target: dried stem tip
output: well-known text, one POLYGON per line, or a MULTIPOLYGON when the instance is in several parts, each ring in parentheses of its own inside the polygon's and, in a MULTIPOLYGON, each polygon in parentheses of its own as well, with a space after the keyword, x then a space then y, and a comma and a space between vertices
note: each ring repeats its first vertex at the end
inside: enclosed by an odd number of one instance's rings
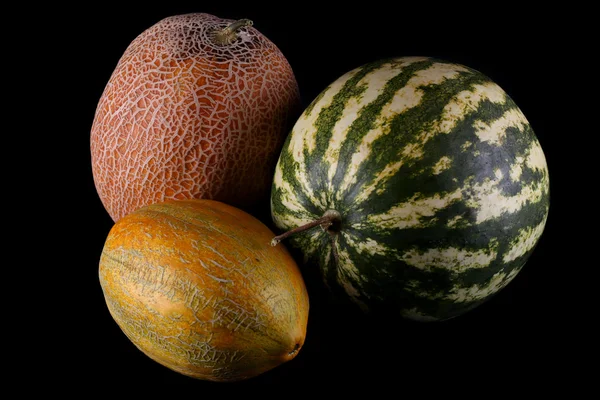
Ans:
POLYGON ((333 235, 337 234, 339 230, 339 223, 341 219, 340 213, 334 210, 329 210, 324 213, 322 217, 316 220, 310 222, 304 225, 294 228, 284 233, 273 238, 271 242, 271 246, 275 246, 284 239, 292 235, 312 228, 317 226, 321 226, 326 231, 333 235))
POLYGON ((239 38, 238 37, 239 30, 245 27, 249 27, 253 25, 252 21, 248 19, 241 19, 230 24, 226 27, 222 29, 218 30, 213 33, 213 39, 216 44, 221 45, 229 45, 239 38))

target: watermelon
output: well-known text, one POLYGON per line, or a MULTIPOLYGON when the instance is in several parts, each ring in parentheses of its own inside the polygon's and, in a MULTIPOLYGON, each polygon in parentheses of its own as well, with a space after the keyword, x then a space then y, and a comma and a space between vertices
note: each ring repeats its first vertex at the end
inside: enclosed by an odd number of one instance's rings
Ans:
POLYGON ((306 108, 287 137, 277 163, 271 193, 271 213, 275 226, 284 233, 273 240, 273 246, 283 240, 298 251, 306 263, 318 266, 328 287, 366 311, 393 310, 400 316, 416 321, 437 321, 453 318, 477 307, 504 288, 520 271, 534 250, 544 230, 549 210, 549 176, 546 158, 539 142, 524 114, 504 90, 482 73, 466 66, 427 57, 402 57, 372 62, 350 71, 332 83, 306 108))

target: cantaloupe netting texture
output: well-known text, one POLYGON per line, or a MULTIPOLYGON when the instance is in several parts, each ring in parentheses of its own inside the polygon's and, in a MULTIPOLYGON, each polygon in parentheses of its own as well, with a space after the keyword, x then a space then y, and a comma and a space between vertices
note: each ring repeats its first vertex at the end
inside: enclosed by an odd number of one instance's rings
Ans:
POLYGON ((132 42, 119 61, 99 101, 91 133, 91 151, 94 179, 98 193, 109 214, 115 220, 144 205, 168 199, 211 198, 237 205, 249 205, 268 192, 280 147, 287 133, 292 112, 299 103, 298 87, 289 63, 277 47, 254 27, 243 27, 233 42, 223 45, 214 41, 214 33, 234 22, 205 14, 190 14, 166 18, 145 31, 132 42))

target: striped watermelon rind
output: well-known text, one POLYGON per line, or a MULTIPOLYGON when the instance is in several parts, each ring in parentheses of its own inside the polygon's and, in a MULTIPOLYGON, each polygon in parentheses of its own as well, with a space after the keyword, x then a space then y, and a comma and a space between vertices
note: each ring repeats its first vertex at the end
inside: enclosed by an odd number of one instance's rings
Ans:
POLYGON ((396 308, 403 317, 423 321, 443 320, 460 315, 484 302, 514 279, 532 253, 544 230, 549 210, 549 173, 544 153, 528 121, 512 99, 484 74, 465 66, 426 57, 406 57, 375 61, 352 70, 331 84, 306 108, 287 138, 276 167, 271 196, 271 210, 274 224, 284 232, 320 218, 328 210, 336 210, 341 218, 334 231, 317 228, 298 233, 286 239, 304 255, 304 261, 318 264, 329 287, 342 292, 365 310, 396 308))

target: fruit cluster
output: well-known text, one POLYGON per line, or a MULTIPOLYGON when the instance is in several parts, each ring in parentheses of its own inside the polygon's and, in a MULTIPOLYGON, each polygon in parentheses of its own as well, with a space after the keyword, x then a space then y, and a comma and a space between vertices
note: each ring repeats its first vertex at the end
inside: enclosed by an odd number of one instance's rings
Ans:
POLYGON ((406 57, 373 62, 344 74, 321 93, 301 114, 299 88, 289 63, 277 47, 246 20, 224 20, 208 14, 188 14, 165 18, 138 36, 125 51, 100 98, 91 132, 91 152, 94 182, 105 209, 115 222, 106 240, 99 262, 100 281, 108 310, 126 336, 148 357, 180 374, 204 380, 233 381, 251 378, 294 358, 302 348, 307 330, 309 297, 298 263, 285 246, 291 244, 320 267, 326 282, 364 310, 387 310, 417 321, 447 320, 473 309, 507 285, 522 268, 543 232, 548 212, 549 184, 545 156, 525 117, 506 93, 481 73, 462 65, 421 57, 406 57), (250 211, 269 203, 276 234, 250 211))

